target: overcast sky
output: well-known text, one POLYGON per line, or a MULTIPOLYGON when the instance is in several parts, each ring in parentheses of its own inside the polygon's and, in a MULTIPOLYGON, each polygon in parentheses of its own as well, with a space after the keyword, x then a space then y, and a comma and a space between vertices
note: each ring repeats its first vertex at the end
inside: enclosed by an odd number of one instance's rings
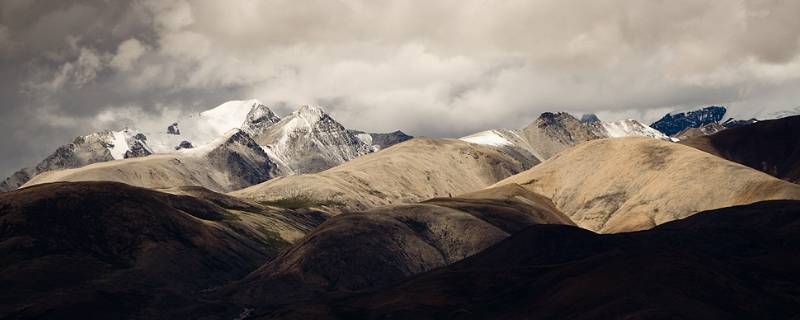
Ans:
POLYGON ((258 98, 282 116, 301 104, 320 104, 347 127, 373 131, 403 130, 414 135, 454 137, 494 127, 522 127, 545 111, 594 112, 604 119, 634 118, 649 122, 669 111, 711 104, 727 105, 734 115, 746 117, 800 106, 800 1, 595 0, 489 1, 476 0, 356 1, 144 0, 140 1, 2 0, 0 4, 0 123, 0 175, 6 176, 22 166, 30 166, 77 135, 144 122, 165 124, 180 113, 201 111, 233 99, 258 98))

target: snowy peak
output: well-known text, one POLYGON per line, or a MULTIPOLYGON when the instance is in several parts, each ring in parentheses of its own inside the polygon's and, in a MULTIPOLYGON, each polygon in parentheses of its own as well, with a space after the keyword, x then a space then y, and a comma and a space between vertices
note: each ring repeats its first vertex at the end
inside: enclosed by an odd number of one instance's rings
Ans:
POLYGON ((331 118, 325 112, 323 108, 319 106, 303 105, 296 111, 291 114, 293 115, 307 120, 310 122, 316 122, 321 120, 326 117, 331 118))
POLYGON ((603 131, 598 133, 599 136, 613 138, 637 136, 665 140, 670 140, 669 137, 658 131, 636 120, 630 119, 621 120, 612 122, 594 122, 601 125, 603 131))
POLYGON ((357 137, 329 115, 320 107, 306 105, 255 135, 254 140, 260 144, 271 158, 275 160, 284 172, 299 173, 317 172, 337 165, 374 150, 372 147, 357 137))
POLYGON ((263 105, 259 100, 253 99, 249 100, 235 100, 226 102, 212 109, 200 113, 200 117, 205 119, 214 120, 216 126, 228 128, 221 130, 223 133, 233 128, 239 128, 244 122, 250 112, 259 106, 263 105))
POLYGON ((256 104, 248 113, 244 122, 241 127, 242 130, 252 135, 256 134, 268 127, 280 121, 280 118, 273 113, 273 111, 263 104, 256 104))
POLYGON ((630 119, 611 122, 604 122, 594 115, 584 115, 580 121, 570 114, 562 112, 545 112, 531 124, 522 130, 499 129, 486 131, 467 136, 460 139, 468 142, 492 146, 501 149, 519 159, 526 160, 531 163, 548 159, 560 151, 577 144, 594 139, 628 137, 635 136, 666 140, 670 139, 660 132, 643 124, 638 121, 630 119))

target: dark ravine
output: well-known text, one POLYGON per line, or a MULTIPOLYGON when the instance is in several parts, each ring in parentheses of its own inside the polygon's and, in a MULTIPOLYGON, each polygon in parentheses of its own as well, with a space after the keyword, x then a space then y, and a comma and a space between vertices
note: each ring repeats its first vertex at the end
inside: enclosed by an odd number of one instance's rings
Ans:
POLYGON ((470 258, 417 276, 394 285, 371 291, 334 294, 315 301, 295 304, 271 313, 257 314, 258 319, 536 319, 793 319, 800 315, 800 292, 796 289, 800 283, 800 201, 772 201, 703 212, 686 219, 668 223, 644 232, 602 235, 566 225, 535 225, 470 258))
POLYGON ((709 136, 702 136, 686 140, 681 143, 747 166, 785 180, 796 183, 800 183, 800 116, 791 116, 785 118, 761 121, 751 124, 728 129, 709 136))

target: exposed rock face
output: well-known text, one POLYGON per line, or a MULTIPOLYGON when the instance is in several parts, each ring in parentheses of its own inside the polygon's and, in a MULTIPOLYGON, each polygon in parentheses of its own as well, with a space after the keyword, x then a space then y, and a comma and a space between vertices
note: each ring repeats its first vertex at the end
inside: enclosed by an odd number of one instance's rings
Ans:
POLYGON ((178 123, 173 123, 172 125, 168 126, 167 130, 167 134, 177 135, 181 135, 180 130, 178 126, 178 123))
POLYGON ((529 143, 537 151, 541 160, 547 159, 566 148, 585 141, 601 138, 597 133, 588 126, 567 113, 562 112, 556 113, 545 112, 539 118, 521 131, 529 143))
POLYGON ((599 235, 570 226, 550 225, 533 226, 474 256, 450 266, 437 269, 390 286, 368 292, 342 293, 294 304, 264 317, 270 319, 333 319, 345 314, 353 319, 638 319, 790 319, 797 315, 797 288, 800 284, 800 244, 800 201, 773 201, 706 212, 647 231, 620 235, 599 235))
POLYGON ((254 185, 268 180, 277 175, 278 168, 275 164, 257 143, 245 132, 241 130, 236 130, 226 140, 207 153, 205 157, 207 158, 210 164, 220 172, 224 172, 228 177, 230 182, 230 188, 235 190, 254 185))
POLYGON ((152 153, 143 141, 138 140, 129 146, 129 150, 125 151, 124 157, 125 159, 132 158, 148 156, 152 154, 152 153))
POLYGON ((683 140, 701 136, 711 135, 726 129, 726 127, 718 123, 710 123, 697 128, 691 127, 687 128, 672 136, 679 140, 683 140))
POLYGON ((303 106, 298 110, 273 125, 266 127, 254 136, 254 140, 260 145, 265 147, 267 154, 276 162, 283 172, 292 173, 309 173, 318 172, 333 167, 360 156, 371 152, 372 148, 356 137, 324 111, 321 107, 303 106))
POLYGON ((650 125, 653 128, 660 131, 668 136, 672 136, 688 128, 698 128, 711 123, 718 123, 722 120, 726 113, 726 108, 722 106, 709 106, 699 110, 677 113, 671 113, 666 115, 659 120, 650 125))
POLYGON ((274 124, 279 122, 280 118, 273 113, 267 106, 260 103, 252 107, 251 111, 248 113, 244 123, 242 124, 241 129, 252 136, 259 136, 266 129, 274 124))
POLYGON ((191 142, 187 141, 183 141, 174 149, 178 150, 185 149, 190 149, 194 148, 194 147, 191 142))
POLYGON ((593 231, 610 233, 648 229, 666 222, 687 217, 700 211, 775 199, 800 199, 800 186, 770 176, 742 165, 731 162, 693 148, 660 140, 639 138, 622 138, 590 141, 571 148, 529 170, 506 179, 495 185, 510 183, 521 185, 531 191, 551 198, 558 208, 567 215, 579 226, 593 231))
POLYGON ((594 114, 585 114, 581 117, 580 121, 584 123, 591 123, 600 122, 601 120, 594 114))
POLYGON ((36 174, 35 168, 23 168, 13 174, 0 183, 0 192, 6 192, 10 191, 15 190, 26 183, 28 181, 36 174))

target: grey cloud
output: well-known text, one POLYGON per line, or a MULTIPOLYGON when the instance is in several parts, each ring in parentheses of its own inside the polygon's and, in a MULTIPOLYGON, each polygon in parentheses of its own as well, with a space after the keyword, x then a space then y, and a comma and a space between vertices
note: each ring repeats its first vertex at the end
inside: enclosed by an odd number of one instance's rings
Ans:
POLYGON ((595 112, 607 118, 635 117, 649 121, 671 110, 706 104, 727 104, 735 115, 751 116, 799 106, 800 62, 800 2, 789 0, 696 1, 574 0, 504 1, 466 0, 416 1, 386 0, 289 1, 144 0, 128 1, 80 0, 62 1, 6 0, 0 3, 0 113, 0 149, 16 151, 0 158, 0 174, 6 175, 21 166, 29 165, 71 137, 96 130, 132 125, 145 119, 158 125, 181 112, 197 112, 231 99, 258 98, 285 114, 300 104, 324 104, 336 118, 351 127, 374 131, 401 129, 417 135, 457 136, 493 127, 522 127, 544 111, 595 112))

